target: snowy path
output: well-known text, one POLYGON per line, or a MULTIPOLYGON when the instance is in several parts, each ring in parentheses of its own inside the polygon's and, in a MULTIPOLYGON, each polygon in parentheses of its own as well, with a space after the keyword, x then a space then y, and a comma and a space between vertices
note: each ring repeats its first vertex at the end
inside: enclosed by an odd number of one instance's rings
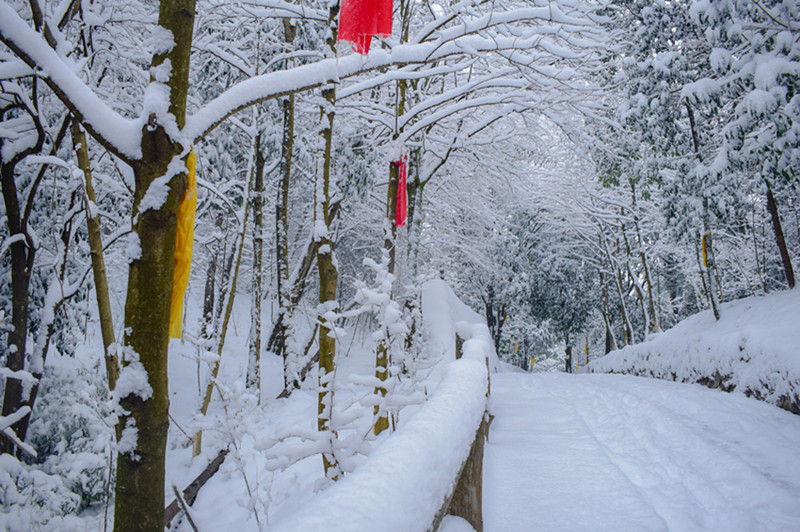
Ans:
POLYGON ((758 401, 690 385, 627 376, 505 373, 492 375, 492 408, 494 416, 484 462, 484 515, 486 532, 603 530, 626 531, 658 530, 781 531, 800 530, 800 418, 758 401))

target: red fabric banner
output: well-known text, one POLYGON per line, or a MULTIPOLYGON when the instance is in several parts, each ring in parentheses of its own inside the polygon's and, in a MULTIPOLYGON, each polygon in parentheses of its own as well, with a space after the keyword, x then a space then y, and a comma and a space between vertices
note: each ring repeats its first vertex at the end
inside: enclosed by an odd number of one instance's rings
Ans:
POLYGON ((338 34, 338 40, 351 42, 356 53, 368 54, 370 46, 372 35, 389 36, 392 32, 392 0, 342 0, 338 34))
POLYGON ((401 227, 405 225, 407 216, 407 176, 407 154, 402 160, 391 163, 399 167, 399 173, 396 203, 396 226, 401 227))

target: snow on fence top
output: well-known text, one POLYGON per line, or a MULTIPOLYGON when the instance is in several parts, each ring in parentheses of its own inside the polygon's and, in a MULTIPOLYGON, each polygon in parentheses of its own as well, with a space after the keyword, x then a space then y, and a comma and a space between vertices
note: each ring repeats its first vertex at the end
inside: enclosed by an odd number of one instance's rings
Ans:
POLYGON ((461 302, 443 281, 430 281, 423 286, 423 322, 433 348, 441 348, 447 362, 438 388, 416 414, 377 447, 364 464, 313 499, 303 510, 275 524, 271 531, 361 531, 368 530, 427 531, 445 500, 452 491, 461 466, 467 457, 485 411, 488 381, 487 358, 493 363, 496 358, 488 329, 482 318, 461 302), (465 340, 462 359, 455 360, 455 331, 465 340))

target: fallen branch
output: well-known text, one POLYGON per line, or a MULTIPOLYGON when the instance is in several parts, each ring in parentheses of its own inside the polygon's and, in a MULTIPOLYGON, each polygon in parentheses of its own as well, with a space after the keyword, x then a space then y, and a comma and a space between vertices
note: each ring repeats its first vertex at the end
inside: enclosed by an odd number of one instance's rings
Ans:
MULTIPOLYGON (((183 498, 188 506, 192 505, 196 499, 199 491, 207 482, 219 469, 229 451, 224 448, 217 456, 182 492, 183 498)), ((172 520, 181 510, 177 496, 165 509, 164 520, 164 527, 168 529, 172 520)))

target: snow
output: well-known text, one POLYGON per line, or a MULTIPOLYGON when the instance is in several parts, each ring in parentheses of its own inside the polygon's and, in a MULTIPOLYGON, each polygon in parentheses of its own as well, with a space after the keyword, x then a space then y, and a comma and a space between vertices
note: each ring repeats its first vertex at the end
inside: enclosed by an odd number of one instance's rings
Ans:
POLYGON ((792 61, 783 57, 777 57, 766 54, 757 54, 754 59, 755 69, 753 79, 756 89, 768 90, 776 86, 778 77, 782 75, 786 75, 797 76, 800 72, 800 66, 796 61, 792 61))
POLYGON ((442 521, 439 532, 474 532, 475 529, 464 519, 456 516, 448 515, 442 521))
POLYGON ((19 242, 25 241, 25 234, 21 233, 18 233, 4 239, 0 245, 0 257, 2 257, 5 253, 14 243, 19 242))
MULTIPOLYGON (((478 349, 485 350, 485 354, 489 359, 492 371, 496 370, 497 360, 488 331, 482 316, 460 301, 450 287, 442 280, 430 280, 423 285, 422 296, 422 312, 424 319, 424 326, 431 348, 438 351, 447 360, 453 360, 455 356, 455 338, 457 330, 462 338, 480 340, 481 344, 465 343, 463 348, 466 354, 467 350, 478 349)), ((434 372, 432 379, 435 383, 437 372, 444 366, 440 365, 434 372)))
POLYGON ((692 98, 700 102, 705 102, 720 94, 720 86, 718 81, 708 78, 703 78, 694 82, 686 84, 681 91, 681 98, 692 98))
POLYGON ((756 296, 724 304, 720 308, 721 320, 716 322, 710 310, 690 317, 668 331, 650 336, 646 341, 611 353, 590 363, 588 371, 599 372, 631 373, 671 380, 693 382, 722 376, 725 387, 731 387, 732 391, 756 396, 776 405, 788 400, 798 403, 798 391, 800 387, 800 358, 797 353, 800 342, 800 329, 796 326, 800 305, 800 290, 796 289, 763 296, 756 296))
POLYGON ((502 373, 493 377, 491 410, 494 415, 484 459, 484 531, 507 532, 582 530, 606 530, 625 531, 652 530, 702 531, 798 530, 800 519, 800 418, 761 402, 692 385, 618 375, 587 375, 502 373))
POLYGON ((373 451, 367 462, 313 499, 303 510, 275 524, 271 530, 279 531, 346 530, 358 531, 371 530, 379 522, 384 530, 427 530, 449 491, 462 462, 466 457, 483 414, 487 381, 484 361, 464 357, 451 365, 440 387, 417 414, 373 451))
POLYGON ((142 251, 140 239, 138 234, 132 231, 127 238, 127 244, 125 250, 125 255, 129 263, 141 259, 142 251))
POLYGON ((152 396, 153 392, 152 387, 149 385, 148 376, 139 358, 139 355, 131 347, 124 347, 120 350, 122 354, 122 362, 118 379, 113 394, 117 402, 131 395, 135 395, 146 401, 152 396))
POLYGON ((24 52, 37 66, 41 71, 43 76, 51 80, 66 96, 92 128, 123 154, 132 158, 141 158, 140 134, 140 120, 125 119, 112 109, 84 84, 58 54, 50 48, 40 35, 27 25, 7 2, 0 4, 0 31, 6 40, 24 52))
POLYGON ((187 172, 186 164, 182 157, 186 154, 180 154, 173 157, 169 164, 165 175, 157 178, 152 181, 149 186, 139 205, 139 213, 143 213, 151 209, 156 210, 160 209, 167 200, 170 190, 170 181, 177 175, 187 172))

